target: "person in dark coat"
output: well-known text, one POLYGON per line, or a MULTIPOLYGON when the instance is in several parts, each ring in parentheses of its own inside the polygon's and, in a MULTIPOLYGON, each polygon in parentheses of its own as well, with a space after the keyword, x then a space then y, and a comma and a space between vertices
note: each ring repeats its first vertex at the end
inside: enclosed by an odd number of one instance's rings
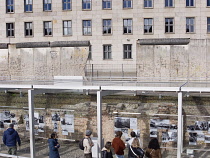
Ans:
POLYGON ((109 142, 106 142, 105 146, 102 150, 101 152, 102 156, 102 158, 113 158, 111 148, 111 142, 107 141, 109 142))
POLYGON ((4 130, 3 138, 3 142, 8 148, 8 154, 12 155, 16 155, 17 151, 17 141, 19 146, 21 145, 21 143, 20 138, 18 133, 14 128, 14 124, 10 124, 8 129, 5 132, 4 130))
POLYGON ((58 149, 60 146, 60 145, 57 140, 57 138, 56 140, 57 136, 56 133, 52 133, 51 136, 52 137, 48 139, 49 149, 49 158, 60 158, 59 152, 58 149))

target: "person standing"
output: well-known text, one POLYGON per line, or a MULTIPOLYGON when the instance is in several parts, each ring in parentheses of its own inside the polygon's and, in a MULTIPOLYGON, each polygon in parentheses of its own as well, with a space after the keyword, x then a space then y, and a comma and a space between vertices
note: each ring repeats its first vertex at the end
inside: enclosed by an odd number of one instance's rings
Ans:
POLYGON ((150 158, 162 158, 161 153, 160 146, 157 138, 153 138, 149 143, 148 148, 147 147, 145 155, 150 158))
POLYGON ((56 140, 57 136, 57 134, 56 133, 52 133, 51 136, 52 137, 48 139, 49 149, 49 158, 60 158, 60 157, 58 149, 60 147, 60 143, 59 145, 57 138, 56 140))
POLYGON ((140 148, 139 138, 138 140, 138 138, 134 138, 132 143, 133 144, 129 145, 129 151, 128 158, 143 158, 144 155, 141 156, 141 152, 140 154, 138 149, 140 148))
POLYGON ((141 146, 140 140, 136 137, 136 133, 133 131, 129 134, 131 135, 131 139, 128 141, 127 146, 129 150, 128 151, 128 158, 133 158, 137 157, 135 154, 139 155, 138 154, 138 150, 137 152, 136 148, 140 148, 141 146))
POLYGON ((94 145, 94 144, 90 137, 92 133, 92 131, 88 130, 86 130, 86 135, 83 141, 84 151, 84 158, 92 158, 92 148, 94 145))
POLYGON ((112 144, 113 149, 114 147, 115 154, 117 158, 124 158, 124 154, 125 144, 121 139, 122 133, 121 131, 117 131, 116 133, 116 137, 113 139, 112 144))
POLYGON ((105 146, 102 150, 101 152, 102 154, 101 153, 102 157, 103 158, 113 158, 111 148, 111 142, 107 141, 109 142, 106 142, 105 146))
POLYGON ((14 128, 14 124, 10 124, 8 129, 5 132, 4 130, 3 138, 3 142, 8 148, 8 154, 12 155, 16 155, 17 153, 17 142, 20 147, 21 143, 20 138, 18 133, 14 128))

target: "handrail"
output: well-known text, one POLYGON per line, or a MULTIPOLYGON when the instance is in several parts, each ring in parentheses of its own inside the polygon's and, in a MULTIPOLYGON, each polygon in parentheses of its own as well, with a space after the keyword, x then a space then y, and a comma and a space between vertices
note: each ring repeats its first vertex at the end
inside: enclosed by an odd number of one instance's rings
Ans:
POLYGON ((31 157, 26 157, 14 155, 12 155, 0 153, 0 156, 12 158, 29 158, 31 157))

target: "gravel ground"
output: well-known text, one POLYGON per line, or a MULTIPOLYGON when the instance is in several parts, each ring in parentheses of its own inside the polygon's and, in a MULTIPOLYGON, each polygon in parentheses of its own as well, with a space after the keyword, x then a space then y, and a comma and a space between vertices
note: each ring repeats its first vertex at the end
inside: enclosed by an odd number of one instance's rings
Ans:
MULTIPOLYGON (((59 141, 59 142, 61 145, 60 149, 59 147, 59 152, 61 156, 61 158, 82 158, 83 156, 83 151, 79 149, 78 145, 79 144, 75 142, 63 141, 59 141)), ((48 153, 49 152, 48 148, 48 144, 46 139, 36 139, 35 147, 36 157, 39 158, 49 158, 48 153)), ((18 146, 18 150, 17 155, 19 156, 30 157, 30 142, 25 140, 22 140, 22 144, 20 148, 18 146)), ((5 145, 1 144, 0 152, 2 153, 6 153, 7 155, 7 148, 5 145)))
MULTIPOLYGON (((59 149, 59 152, 61 156, 61 158, 83 158, 83 151, 79 149, 78 144, 78 142, 63 141, 59 141, 59 142, 61 146, 59 149)), ((48 147, 47 139, 36 139, 35 147, 36 157, 37 158, 49 158, 48 153, 49 152, 48 147)), ((17 155, 19 156, 30 157, 30 144, 29 139, 20 139, 22 140, 22 144, 20 148, 18 148, 18 152, 17 155)), ((176 150, 162 150, 162 152, 163 158, 176 158, 176 150)), ((200 152, 196 154, 196 157, 203 158, 210 158, 209 153, 209 151, 207 155, 207 152, 200 152)), ((0 144, 0 153, 4 153, 7 154, 7 148, 4 144, 0 144)), ((125 151, 125 158, 127 158, 127 148, 125 151)), ((184 156, 183 154, 182 158, 189 158, 189 156, 184 156)))

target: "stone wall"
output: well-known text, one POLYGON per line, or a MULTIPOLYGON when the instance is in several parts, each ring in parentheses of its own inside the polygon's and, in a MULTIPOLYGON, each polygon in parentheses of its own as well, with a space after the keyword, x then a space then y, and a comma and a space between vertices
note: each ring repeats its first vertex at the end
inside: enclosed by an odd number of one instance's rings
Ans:
POLYGON ((139 41, 140 44, 137 47, 137 76, 142 78, 143 81, 146 76, 147 79, 159 81, 170 81, 168 80, 175 81, 181 80, 202 81, 209 81, 210 74, 209 73, 209 61, 210 55, 209 50, 210 44, 210 40, 206 40, 198 39, 200 40, 190 39, 189 45, 184 39, 179 40, 183 43, 180 43, 174 40, 174 42, 170 39, 166 39, 165 41, 161 41, 161 39, 151 39, 146 40, 144 41, 139 41), (168 44, 173 43, 170 45, 168 44))
POLYGON ((58 41, 56 42, 44 42, 26 43, 8 44, 8 49, 3 48, 3 45, 0 50, 1 54, 0 59, 0 75, 2 80, 47 80, 51 79, 55 76, 85 76, 85 66, 87 61, 89 50, 89 42, 83 41, 79 42, 66 42, 64 41, 59 43, 58 41))
MULTIPOLYGON (((137 118, 138 129, 140 129, 141 133, 141 140, 144 147, 146 147, 150 138, 149 132, 150 133, 149 129, 150 119, 160 118, 161 119, 169 119, 173 124, 177 124, 177 117, 166 115, 169 114, 177 114, 177 97, 164 97, 163 95, 161 99, 157 97, 147 96, 107 96, 103 98, 103 112, 102 121, 103 127, 103 137, 105 141, 111 141, 114 137, 114 117, 126 117, 137 118), (117 115, 112 112, 122 112, 137 113, 141 113, 141 115, 133 114, 128 115, 122 114, 117 115), (155 116, 155 114, 167 114, 164 116, 155 116)), ((57 109, 62 108, 59 112, 60 115, 68 114, 68 110, 74 110, 73 114, 75 118, 75 132, 71 133, 67 136, 63 136, 59 127, 59 138, 80 140, 83 136, 86 129, 91 129, 93 132, 93 136, 97 138, 97 115, 96 96, 94 95, 89 96, 85 95, 75 95, 66 93, 64 94, 49 94, 37 95, 35 98, 35 108, 47 108, 44 110, 35 110, 35 112, 42 113, 45 117, 45 121, 46 125, 44 133, 39 133, 39 136, 42 137, 48 138, 50 134, 53 130, 53 125, 51 119, 52 109, 57 109)), ((201 121, 209 121, 208 118, 203 118, 198 116, 209 116, 210 112, 210 102, 209 98, 193 97, 184 97, 183 100, 184 127, 185 142, 185 146, 189 147, 189 138, 188 133, 186 130, 186 126, 193 124, 196 120, 201 121), (196 117, 189 117, 185 115, 193 115, 196 117)), ((1 111, 8 109, 17 114, 17 116, 20 120, 21 115, 27 114, 27 110, 23 110, 23 107, 27 107, 27 94, 25 94, 20 98, 19 94, 13 93, 0 93, 0 106, 16 106, 16 108, 0 108, 1 111)), ((19 121, 18 131, 21 133, 21 136, 27 138, 29 135, 28 131, 25 130, 25 126, 24 122, 19 121)), ((172 142, 168 143, 161 143, 162 146, 171 147, 176 147, 176 143, 172 142)), ((196 146, 201 147, 205 147, 209 145, 207 144, 201 143, 196 146)), ((161 142, 161 134, 159 134, 158 138, 161 142)), ((160 130, 160 133, 166 131, 164 130, 160 130)), ((128 132, 130 133, 130 129, 128 132)))

